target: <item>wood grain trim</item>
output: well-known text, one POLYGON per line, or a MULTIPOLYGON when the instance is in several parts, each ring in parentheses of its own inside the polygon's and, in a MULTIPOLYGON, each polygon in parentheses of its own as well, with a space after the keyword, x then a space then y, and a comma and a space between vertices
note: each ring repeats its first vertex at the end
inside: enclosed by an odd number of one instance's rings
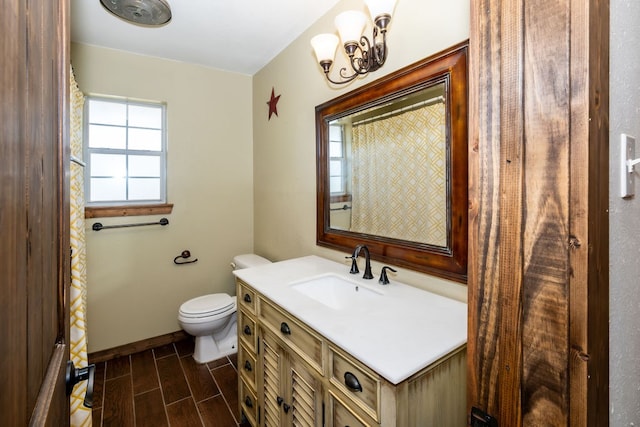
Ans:
POLYGON ((498 311, 495 305, 498 289, 494 284, 498 279, 498 266, 494 264, 499 248, 497 236, 499 224, 498 211, 492 205, 492 200, 499 198, 499 176, 500 112, 500 69, 501 63, 500 34, 494 21, 499 21, 499 16, 493 19, 486 13, 494 9, 493 0, 481 0, 471 3, 471 20, 470 47, 472 66, 470 73, 470 119, 469 128, 471 133, 470 184, 470 205, 469 254, 470 258, 468 287, 469 295, 468 360, 468 383, 467 414, 475 406, 495 416, 499 406, 495 390, 499 381, 499 364, 497 316, 498 311))
POLYGON ((71 244, 70 240, 71 228, 69 219, 71 215, 70 210, 71 186, 70 178, 70 124, 71 120, 70 89, 71 68, 70 61, 70 2, 66 0, 58 1, 57 10, 57 29, 59 42, 57 46, 58 90, 58 141, 57 165, 59 173, 58 192, 58 209, 60 213, 58 220, 58 271, 57 308, 58 323, 57 342, 70 343, 70 306, 69 299, 71 280, 71 244))
POLYGON ((525 201, 522 213, 524 224, 524 268, 522 304, 523 308, 522 343, 523 352, 522 413, 522 425, 568 425, 569 416, 568 360, 569 354, 569 252, 571 184, 569 180, 572 168, 587 171, 587 164, 571 162, 570 153, 571 146, 586 144, 584 139, 571 140, 570 128, 573 105, 571 101, 571 63, 581 58, 571 58, 571 45, 581 41, 572 37, 570 25, 571 3, 567 0, 535 6, 530 2, 524 5, 526 23, 524 82, 524 106, 526 146, 525 157, 525 201))
POLYGON ((608 106, 609 2, 568 0, 559 2, 543 1, 535 5, 509 0, 472 1, 470 76, 470 223, 468 407, 476 406, 496 417, 499 425, 520 426, 533 425, 608 426, 608 217, 608 106), (504 367, 517 362, 519 370, 511 376, 504 367))
POLYGON ((473 343, 467 347, 467 375, 466 414, 470 413, 472 406, 479 406, 481 373, 476 368, 480 366, 478 359, 482 353, 478 344, 479 332, 475 328, 481 325, 480 309, 482 305, 478 300, 479 292, 480 274, 479 267, 484 251, 480 251, 479 229, 480 225, 480 199, 481 195, 479 141, 481 116, 480 91, 481 72, 485 63, 481 61, 481 54, 489 52, 484 47, 485 38, 479 35, 484 34, 482 8, 487 6, 483 0, 479 0, 470 4, 469 74, 468 84, 469 94, 469 110, 468 179, 468 195, 469 199, 468 214, 468 308, 468 342, 473 343))
MULTIPOLYGON (((584 115, 589 126, 588 145, 589 184, 588 231, 588 245, 581 246, 581 252, 588 255, 588 284, 586 308, 582 302, 580 309, 587 310, 588 358, 586 379, 583 372, 577 371, 578 381, 588 382, 586 401, 586 407, 577 409, 586 413, 588 427, 607 426, 609 421, 609 225, 609 126, 609 63, 610 5, 609 0, 590 0, 586 7, 578 0, 573 0, 573 9, 585 8, 588 19, 588 28, 582 31, 588 34, 588 79, 588 115, 584 115)), ((581 211, 576 210, 575 215, 580 218, 581 211)), ((574 376, 570 370, 572 381, 574 376)))
MULTIPOLYGON (((585 410, 587 403, 588 337, 588 287, 580 285, 588 282, 588 252, 589 226, 588 222, 589 212, 589 171, 582 168, 572 168, 570 178, 571 185, 570 198, 571 211, 569 221, 570 238, 569 263, 573 273, 569 279, 569 314, 571 321, 569 327, 570 354, 568 363, 569 373, 569 391, 571 398, 569 402, 570 426, 587 426, 587 414, 585 410)), ((571 7, 571 32, 580 35, 581 42, 572 43, 571 57, 582 57, 583 61, 573 61, 571 65, 571 94, 573 107, 570 128, 571 140, 589 140, 589 124, 580 118, 588 115, 588 96, 589 70, 585 63, 588 53, 588 9, 584 7, 571 7)), ((570 158, 577 164, 588 164, 588 148, 583 144, 571 144, 570 158)), ((580 4, 584 0, 577 0, 580 4)))
POLYGON ((169 214, 172 212, 173 204, 159 204, 155 205, 142 205, 128 206, 106 207, 85 207, 85 218, 117 217, 154 215, 165 214, 169 214))
POLYGON ((56 426, 65 414, 65 410, 57 406, 58 402, 55 399, 60 396, 66 396, 65 374, 69 351, 68 347, 64 344, 57 344, 53 349, 50 361, 46 369, 40 390, 38 394, 35 406, 29 422, 29 426, 41 426, 45 427, 50 426, 56 426))
POLYGON ((181 341, 188 338, 189 336, 186 332, 181 330, 167 334, 134 342, 109 349, 103 350, 97 352, 89 353, 88 358, 90 363, 98 363, 114 359, 121 356, 126 356, 153 348, 181 341))
POLYGON ((3 41, 0 45, 0 91, 2 98, 0 105, 0 115, 2 122, 0 129, 0 167, 2 171, 0 198, 0 235, 2 239, 0 246, 0 269, 3 279, 0 288, 0 297, 3 307, 0 313, 0 350, 3 354, 3 361, 0 367, 3 391, 0 395, 0 404, 4 424, 26 426, 31 409, 27 402, 27 357, 28 351, 26 341, 28 323, 27 300, 28 296, 27 275, 28 231, 28 207, 26 192, 27 184, 25 143, 26 77, 27 47, 26 38, 28 27, 26 20, 27 2, 14 0, 2 2, 3 11, 0 15, 3 41))
POLYGON ((498 198, 493 199, 499 222, 496 266, 500 280, 486 283, 494 287, 501 308, 494 307, 492 313, 496 317, 499 348, 497 354, 495 369, 498 373, 497 394, 499 398, 499 405, 491 411, 499 417, 499 425, 520 426, 522 422, 522 399, 521 388, 523 364, 522 334, 523 330, 523 275, 524 265, 523 254, 525 238, 522 233, 525 220, 523 216, 525 190, 523 186, 525 171, 525 121, 523 108, 525 93, 522 76, 524 64, 524 6, 522 1, 503 1, 501 7, 500 31, 501 49, 499 80, 500 88, 499 110, 500 114, 500 146, 492 148, 492 154, 497 156, 499 172, 498 183, 499 187, 498 198))

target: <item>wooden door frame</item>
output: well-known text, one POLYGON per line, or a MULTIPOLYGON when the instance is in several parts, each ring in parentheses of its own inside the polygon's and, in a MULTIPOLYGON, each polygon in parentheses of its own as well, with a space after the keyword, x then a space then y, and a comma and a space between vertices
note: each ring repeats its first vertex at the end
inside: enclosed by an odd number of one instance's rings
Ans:
POLYGON ((469 304, 468 409, 475 407, 494 417, 499 426, 545 425, 608 426, 608 264, 608 214, 609 0, 566 0, 562 2, 524 2, 516 0, 481 0, 471 2, 470 61, 470 117, 469 304), (545 196, 534 194, 552 182, 558 188, 545 196))

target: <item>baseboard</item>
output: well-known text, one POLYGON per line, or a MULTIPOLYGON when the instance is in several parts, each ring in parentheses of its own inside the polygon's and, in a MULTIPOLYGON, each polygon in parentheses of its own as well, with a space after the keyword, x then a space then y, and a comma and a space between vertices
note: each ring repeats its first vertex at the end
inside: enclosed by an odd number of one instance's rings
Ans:
POLYGON ((88 354, 89 363, 98 363, 110 360, 121 356, 125 356, 150 349, 156 347, 184 340, 190 336, 182 330, 175 332, 123 345, 109 349, 99 351, 88 354))

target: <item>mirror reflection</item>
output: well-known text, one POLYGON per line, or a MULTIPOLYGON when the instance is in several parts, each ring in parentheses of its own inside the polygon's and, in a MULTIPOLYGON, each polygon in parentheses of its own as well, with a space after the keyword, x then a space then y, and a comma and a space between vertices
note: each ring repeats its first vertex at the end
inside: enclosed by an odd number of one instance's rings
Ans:
POLYGON ((356 245, 367 244, 372 259, 465 283, 467 278, 468 187, 467 100, 467 42, 463 42, 444 51, 392 73, 316 107, 317 189, 317 244, 351 253, 356 245))
POLYGON ((445 100, 445 82, 440 82, 400 98, 329 122, 329 148, 330 228, 446 247, 448 223, 447 182, 447 120, 445 100))

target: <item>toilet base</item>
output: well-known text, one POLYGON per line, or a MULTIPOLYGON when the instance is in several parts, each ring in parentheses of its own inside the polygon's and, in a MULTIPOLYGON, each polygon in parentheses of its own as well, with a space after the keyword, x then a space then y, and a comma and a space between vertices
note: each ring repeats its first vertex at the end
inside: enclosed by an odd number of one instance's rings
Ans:
POLYGON ((237 352, 237 334, 229 334, 229 336, 219 342, 215 341, 212 335, 200 336, 196 337, 193 355, 194 360, 198 363, 207 363, 227 356, 237 352))

